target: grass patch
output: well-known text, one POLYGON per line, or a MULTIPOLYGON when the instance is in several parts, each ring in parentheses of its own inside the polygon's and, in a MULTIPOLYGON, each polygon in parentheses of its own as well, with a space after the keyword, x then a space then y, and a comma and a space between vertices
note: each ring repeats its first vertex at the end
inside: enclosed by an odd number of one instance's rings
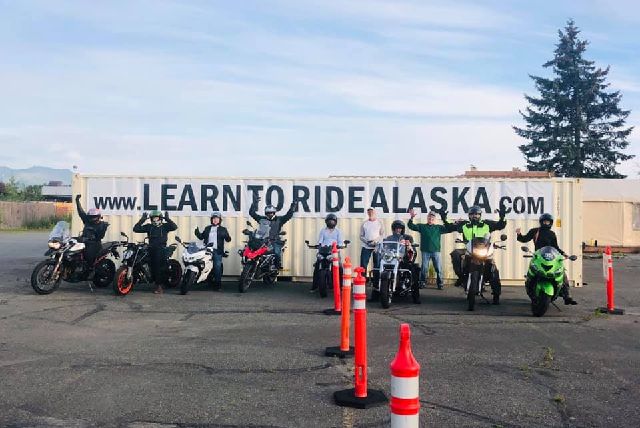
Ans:
POLYGON ((558 404, 564 404, 566 401, 566 399, 564 395, 560 394, 556 394, 553 399, 554 402, 558 404))
POLYGON ((550 347, 546 347, 545 350, 542 361, 541 360, 540 366, 548 369, 549 367, 550 369, 553 364, 553 362, 555 358, 555 351, 554 349, 550 347))
POLYGON ((26 222, 22 227, 18 228, 12 228, 0 229, 4 231, 23 231, 46 230, 50 230, 60 221, 64 221, 71 222, 71 215, 61 217, 57 216, 53 216, 47 217, 40 219, 26 222))

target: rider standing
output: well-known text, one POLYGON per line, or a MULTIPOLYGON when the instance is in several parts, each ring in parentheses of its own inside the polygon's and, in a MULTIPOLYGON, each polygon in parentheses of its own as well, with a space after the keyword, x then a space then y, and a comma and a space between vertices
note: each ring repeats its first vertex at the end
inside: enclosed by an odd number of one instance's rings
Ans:
POLYGON ((168 263, 166 251, 168 233, 177 229, 177 225, 170 219, 166 210, 163 218, 161 211, 155 210, 148 214, 144 213, 139 221, 134 225, 133 230, 136 233, 146 233, 149 240, 149 252, 151 273, 157 288, 154 292, 156 294, 163 294, 162 284, 166 284, 168 263), (150 219, 150 223, 144 224, 147 219, 150 219))
POLYGON ((257 205, 261 198, 256 196, 254 199, 249 211, 250 216, 256 221, 259 222, 262 220, 268 220, 270 225, 269 239, 270 239, 272 243, 278 269, 282 269, 282 250, 283 244, 279 235, 282 228, 292 217, 297 207, 297 202, 292 202, 287 213, 282 216, 276 216, 277 209, 271 205, 266 206, 264 211, 265 215, 261 216, 257 214, 257 205))
POLYGON ((214 251, 212 255, 214 280, 213 285, 214 290, 221 291, 222 287, 221 281, 223 268, 222 261, 224 254, 224 246, 225 242, 231 242, 231 238, 226 228, 221 225, 222 221, 222 216, 220 212, 212 212, 210 219, 211 224, 205 227, 205 228, 201 233, 197 226, 194 232, 196 237, 204 242, 205 245, 211 245, 214 251))
POLYGON ((89 209, 88 213, 84 211, 80 203, 81 196, 79 193, 75 199, 78 214, 82 221, 84 226, 81 233, 82 241, 85 245, 84 254, 87 265, 88 268, 92 267, 98 254, 102 248, 102 240, 106 233, 109 223, 103 221, 100 210, 93 208, 89 209))
MULTIPOLYGON (((555 248, 561 254, 566 257, 566 253, 558 246, 556 233, 551 230, 553 223, 553 215, 545 213, 540 216, 539 221, 540 227, 530 229, 526 235, 522 235, 520 227, 516 229, 517 237, 517 241, 525 243, 533 240, 534 244, 535 250, 548 246, 555 248)), ((576 301, 570 297, 568 277, 565 272, 563 284, 559 295, 563 297, 565 305, 577 305, 576 301)), ((527 290, 530 286, 529 281, 527 278, 527 290)))

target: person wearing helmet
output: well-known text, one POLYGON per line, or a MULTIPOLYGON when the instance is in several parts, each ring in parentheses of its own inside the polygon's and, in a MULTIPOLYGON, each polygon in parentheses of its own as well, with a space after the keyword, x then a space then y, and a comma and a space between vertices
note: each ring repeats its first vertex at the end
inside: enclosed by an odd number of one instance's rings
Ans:
POLYGON ((102 241, 110 224, 103 221, 100 209, 92 208, 86 213, 80 203, 81 195, 77 194, 75 200, 78 214, 82 221, 84 226, 80 236, 85 245, 84 256, 88 267, 93 266, 96 258, 102 248, 102 241))
MULTIPOLYGON (((410 270, 412 275, 412 283, 417 284, 419 277, 419 267, 414 263, 415 257, 415 251, 412 245, 414 241, 412 236, 405 233, 405 223, 400 220, 394 220, 391 225, 392 234, 383 239, 386 241, 399 241, 408 247, 403 258, 400 263, 400 268, 410 270)), ((419 299, 416 303, 420 303, 419 299)))
POLYGON ((267 220, 270 226, 269 237, 272 243, 278 269, 282 269, 282 251, 283 243, 279 236, 283 226, 292 218, 297 208, 298 202, 292 202, 287 213, 282 216, 276 216, 277 211, 276 208, 269 204, 265 209, 264 216, 257 214, 258 203, 262 199, 254 193, 254 198, 251 206, 249 210, 249 214, 255 221, 259 222, 263 220, 267 220))
POLYGON ((211 245, 214 251, 212 255, 213 263, 213 273, 214 277, 213 286, 214 290, 222 291, 221 282, 223 268, 222 263, 224 252, 224 248, 225 242, 231 242, 231 238, 226 228, 221 225, 222 221, 222 216, 220 212, 213 212, 210 217, 210 223, 201 233, 197 226, 194 232, 196 237, 204 242, 205 245, 211 245))
MULTIPOLYGON (((548 213, 544 213, 539 218, 539 227, 536 227, 529 230, 526 235, 522 235, 520 227, 516 229, 517 239, 520 242, 525 243, 533 240, 534 244, 535 250, 548 246, 550 246, 554 248, 564 256, 567 254, 559 247, 555 232, 551 230, 554 220, 552 215, 548 213)), ((569 284, 567 275, 565 274, 563 285, 559 295, 563 297, 565 305, 577 305, 577 302, 571 298, 569 291, 569 284)), ((529 288, 530 285, 528 281, 525 285, 529 288)))
MULTIPOLYGON (((504 229, 506 226, 505 214, 506 216, 506 208, 501 204, 498 210, 499 220, 497 221, 482 219, 482 210, 479 206, 475 205, 469 208, 468 213, 468 221, 450 224, 449 228, 462 234, 464 243, 466 243, 477 237, 483 237, 494 231, 504 229)), ((499 271, 493 260, 490 266, 490 271, 485 272, 484 278, 488 278, 491 285, 493 297, 493 304, 499 304, 499 297, 501 293, 501 284, 499 276, 499 271)), ((451 253, 454 269, 458 275, 456 286, 461 286, 466 280, 468 269, 462 253, 455 251, 451 253), (458 263, 458 269, 454 268, 458 263)), ((443 216, 443 219, 446 223, 446 211, 443 216)))
MULTIPOLYGON (((329 213, 325 218, 325 227, 320 230, 317 244, 320 247, 332 246, 335 242, 339 248, 344 246, 345 242, 343 239, 341 231, 337 227, 338 217, 333 213, 329 213)), ((318 287, 318 283, 313 280, 310 292, 315 292, 318 287)), ((317 272, 319 268, 319 262, 314 263, 314 271, 313 278, 316 278, 317 272)))
POLYGON ((159 210, 153 210, 148 215, 145 211, 139 221, 134 225, 133 230, 136 233, 146 233, 149 240, 149 249, 151 273, 154 281, 157 287, 154 293, 160 295, 163 291, 162 285, 166 283, 168 263, 166 252, 167 239, 168 233, 177 230, 177 225, 169 218, 168 211, 163 215, 159 210), (148 218, 150 222, 145 224, 148 218))
MULTIPOLYGON (((441 236, 452 231, 448 224, 436 224, 436 211, 430 211, 427 216, 427 224, 421 223, 415 224, 414 219, 417 214, 413 209, 409 211, 410 217, 408 224, 409 229, 416 231, 420 234, 420 247, 422 256, 422 260, 420 276, 420 287, 423 288, 425 284, 430 261, 432 262, 436 273, 437 287, 440 291, 443 287, 442 273, 441 242, 441 236)), ((445 211, 440 211, 441 218, 446 219, 445 211)))

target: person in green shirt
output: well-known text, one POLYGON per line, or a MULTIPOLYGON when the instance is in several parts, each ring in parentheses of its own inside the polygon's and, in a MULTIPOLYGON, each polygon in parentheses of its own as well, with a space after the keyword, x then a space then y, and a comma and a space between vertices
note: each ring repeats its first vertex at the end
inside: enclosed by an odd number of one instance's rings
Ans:
POLYGON ((432 262, 436 273, 437 281, 437 287, 440 291, 443 287, 442 274, 441 241, 441 235, 451 232, 456 228, 445 222, 446 213, 441 212, 440 215, 445 224, 436 224, 436 214, 433 210, 427 214, 427 224, 420 223, 416 225, 413 220, 416 216, 416 212, 413 209, 409 211, 410 217, 408 224, 409 229, 419 232, 420 236, 420 247, 422 255, 422 262, 420 278, 421 288, 423 288, 425 283, 430 262, 432 262))

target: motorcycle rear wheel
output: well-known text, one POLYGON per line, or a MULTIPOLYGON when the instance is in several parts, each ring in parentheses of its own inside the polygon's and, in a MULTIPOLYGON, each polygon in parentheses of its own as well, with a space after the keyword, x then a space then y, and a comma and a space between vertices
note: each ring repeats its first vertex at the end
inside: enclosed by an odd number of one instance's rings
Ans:
POLYGON ((51 282, 51 276, 56 265, 55 260, 44 260, 36 265, 31 276, 31 283, 32 287, 37 294, 43 295, 50 294, 56 290, 59 287, 61 280, 58 276, 57 281, 51 282))
POLYGON ((250 285, 253 280, 254 275, 256 267, 256 264, 252 262, 247 262, 243 267, 239 280, 238 285, 238 289, 240 293, 246 292, 250 285))
POLYGON ((104 259, 95 266, 94 271, 94 276, 92 282, 96 287, 101 288, 106 287, 113 282, 115 275, 116 269, 115 264, 112 260, 104 259))
POLYGON ((168 262, 167 271, 166 284, 167 288, 174 288, 180 284, 182 277, 182 273, 183 273, 181 264, 177 260, 173 259, 169 259, 168 262))

